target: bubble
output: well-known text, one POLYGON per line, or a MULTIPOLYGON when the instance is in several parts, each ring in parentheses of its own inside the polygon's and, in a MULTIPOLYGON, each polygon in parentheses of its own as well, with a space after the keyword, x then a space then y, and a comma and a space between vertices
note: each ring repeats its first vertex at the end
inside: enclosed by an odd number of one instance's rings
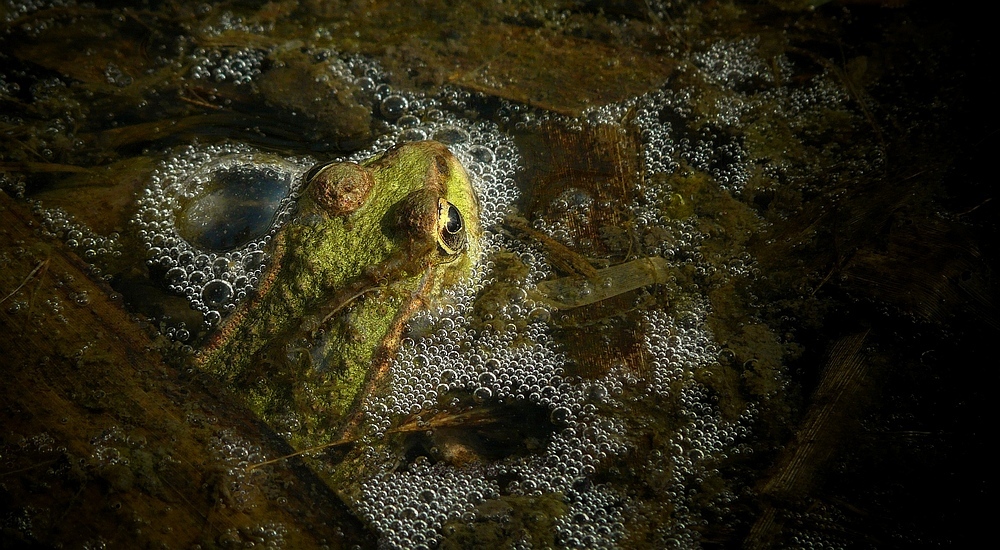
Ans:
POLYGON ((421 130, 417 127, 421 124, 421 120, 416 116, 407 114, 400 117, 396 122, 396 126, 406 129, 421 130))
POLYGON ((479 145, 474 146, 469 148, 469 155, 478 162, 486 164, 494 163, 495 157, 492 151, 487 147, 479 145))
POLYGON ((188 282, 192 284, 200 286, 208 280, 210 280, 206 273, 200 270, 196 270, 191 272, 188 278, 188 282))
POLYGON ((362 77, 357 80, 356 84, 363 94, 374 94, 376 87, 376 83, 372 78, 366 77, 362 77))
POLYGON ((420 128, 408 128, 400 134, 400 140, 408 142, 421 141, 426 140, 428 136, 425 130, 420 128))
POLYGON ((446 145, 457 145, 462 144, 468 141, 470 137, 469 132, 457 126, 447 126, 439 129, 433 134, 434 139, 446 145))
POLYGON ((380 104, 380 112, 387 120, 394 121, 404 115, 409 105, 408 101, 402 95, 393 94, 385 97, 380 104))
POLYGON ((233 297, 233 288, 231 284, 226 281, 219 279, 215 279, 206 284, 201 293, 203 303, 213 309, 217 309, 221 308, 229 303, 233 297))
POLYGON ((492 398, 493 394, 492 390, 488 388, 484 387, 480 387, 475 390, 473 394, 476 400, 481 402, 486 401, 492 398))
POLYGON ((242 262, 244 270, 251 273, 262 269, 265 261, 265 254, 260 251, 252 251, 243 258, 242 262))
POLYGON ((570 409, 564 406, 553 408, 550 414, 550 420, 553 424, 560 425, 564 425, 568 422, 572 415, 570 409))

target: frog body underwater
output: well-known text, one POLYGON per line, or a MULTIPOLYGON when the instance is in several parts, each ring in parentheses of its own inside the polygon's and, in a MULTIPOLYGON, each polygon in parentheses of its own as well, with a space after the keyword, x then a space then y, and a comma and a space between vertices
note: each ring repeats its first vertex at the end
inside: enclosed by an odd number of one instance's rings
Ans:
POLYGON ((257 295, 241 304, 197 357, 200 366, 237 386, 252 410, 273 426, 293 418, 298 430, 290 430, 292 446, 325 444, 343 433, 347 413, 359 408, 359 401, 380 383, 408 318, 435 296, 470 273, 481 233, 477 200, 468 175, 456 157, 441 143, 425 141, 402 144, 359 164, 342 162, 317 165, 308 172, 297 215, 279 231, 271 245, 272 262, 262 276, 257 295))

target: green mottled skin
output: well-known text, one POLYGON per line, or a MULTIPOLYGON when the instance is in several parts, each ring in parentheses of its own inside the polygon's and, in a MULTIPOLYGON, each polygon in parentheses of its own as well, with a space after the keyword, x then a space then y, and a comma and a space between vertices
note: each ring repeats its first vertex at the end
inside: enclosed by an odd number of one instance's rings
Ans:
POLYGON ((315 196, 316 177, 304 191, 296 217, 280 231, 272 246, 273 259, 256 297, 242 304, 198 357, 201 367, 232 382, 253 410, 281 432, 284 419, 292 413, 305 425, 292 436, 295 446, 323 444, 336 435, 337 426, 363 386, 376 352, 401 308, 424 281, 424 301, 469 273, 480 233, 477 203, 467 173, 445 147, 433 141, 403 145, 360 164, 375 180, 364 203, 350 212, 334 212, 315 196), (438 230, 427 220, 438 218, 438 197, 443 197, 462 213, 469 247, 457 254, 439 245, 438 230))

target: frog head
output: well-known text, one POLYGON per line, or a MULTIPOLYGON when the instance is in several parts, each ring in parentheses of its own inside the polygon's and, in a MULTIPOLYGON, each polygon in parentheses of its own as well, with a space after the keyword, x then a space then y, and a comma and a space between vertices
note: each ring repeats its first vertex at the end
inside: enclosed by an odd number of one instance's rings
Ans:
MULTIPOLYGON (((342 219, 344 236, 371 238, 375 241, 358 241, 349 249, 364 256, 356 258, 366 265, 393 260, 386 268, 412 273, 434 266, 441 266, 442 282, 454 282, 454 277, 466 272, 476 254, 480 233, 478 203, 467 173, 456 157, 442 144, 431 140, 399 145, 364 163, 337 162, 315 166, 306 176, 308 184, 300 206, 301 219, 342 219)), ((346 250, 335 250, 325 247, 321 252, 343 257, 346 250)))
MULTIPOLYGON (((256 296, 242 303, 198 356, 200 366, 243 388, 249 406, 266 420, 279 415, 296 414, 314 434, 329 434, 338 418, 344 415, 372 377, 370 371, 400 334, 408 316, 429 303, 447 287, 468 276, 477 255, 481 232, 478 202, 465 168, 444 145, 431 141, 404 143, 361 163, 337 162, 318 165, 308 172, 296 216, 279 231, 271 245, 272 263, 264 274, 256 296)), ((304 438, 303 445, 323 441, 322 435, 304 438)))

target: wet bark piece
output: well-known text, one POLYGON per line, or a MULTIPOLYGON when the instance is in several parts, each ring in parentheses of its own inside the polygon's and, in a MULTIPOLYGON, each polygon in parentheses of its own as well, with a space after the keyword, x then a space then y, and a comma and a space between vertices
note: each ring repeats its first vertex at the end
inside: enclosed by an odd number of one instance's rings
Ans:
POLYGON ((674 66, 668 61, 631 48, 610 46, 596 41, 566 36, 546 29, 531 29, 507 26, 498 26, 490 30, 496 35, 484 43, 505 44, 505 48, 480 66, 459 75, 453 82, 469 89, 571 116, 578 116, 587 108, 610 104, 645 93, 662 85, 674 66))
POLYGON ((4 530, 4 540, 75 547, 94 540, 139 546, 214 546, 226 540, 242 545, 255 527, 279 526, 288 547, 348 547, 371 540, 359 523, 320 481, 295 460, 239 479, 230 472, 234 462, 225 459, 224 444, 260 448, 266 458, 287 453, 289 447, 240 409, 197 381, 181 380, 176 370, 165 365, 147 334, 108 297, 108 289, 86 277, 86 265, 60 245, 37 237, 38 223, 22 206, 0 192, 0 250, 6 262, 0 276, 0 329, 6 336, 0 349, 4 382, 0 391, 0 480, 3 484, 0 514, 6 517, 30 516, 30 528, 4 530))
POLYGON ((778 544, 788 515, 796 513, 785 511, 802 509, 801 500, 806 499, 832 456, 842 448, 847 438, 851 418, 859 416, 872 385, 872 368, 864 354, 864 345, 868 331, 844 337, 835 344, 809 408, 793 439, 781 454, 772 468, 772 474, 760 485, 760 494, 766 498, 761 512, 744 541, 744 549, 770 548, 778 544))
MULTIPOLYGON (((524 197, 524 214, 527 219, 560 219, 577 241, 568 248, 576 254, 585 251, 590 259, 606 259, 615 264, 623 263, 631 252, 631 212, 623 207, 634 202, 640 170, 639 142, 636 135, 621 127, 601 125, 574 130, 558 126, 547 127, 539 132, 518 136, 518 146, 524 157, 524 178, 531 183, 524 197), (623 237, 615 241, 604 238, 612 230, 623 237), (563 201, 579 203, 569 206, 574 212, 564 211, 563 201)), ((557 333, 577 359, 574 374, 596 377, 619 367, 642 378, 648 372, 649 366, 642 351, 639 319, 632 315, 618 319, 633 307, 634 295, 624 291, 612 299, 605 295, 597 302, 568 300, 566 304, 587 305, 574 310, 574 320, 567 320, 566 325, 586 325, 585 329, 569 327, 557 333), (579 334, 587 334, 587 345, 579 345, 579 334)), ((577 285, 599 285, 596 268, 588 274, 578 268, 563 270, 577 275, 577 285)), ((542 290, 566 283, 572 279, 543 283, 542 290)), ((551 248, 547 248, 548 258, 552 262, 551 248)), ((627 267, 614 269, 631 273, 627 267)), ((655 281, 655 277, 640 286, 655 281)))
POLYGON ((603 237, 602 230, 615 229, 629 230, 632 213, 624 207, 632 203, 638 190, 640 166, 639 143, 635 134, 619 126, 601 125, 577 130, 556 126, 547 127, 536 133, 519 136, 518 145, 524 157, 524 180, 531 182, 524 199, 524 214, 529 221, 539 218, 562 219, 571 235, 575 236, 580 250, 585 250, 593 258, 608 257, 621 262, 629 252, 629 246, 611 242, 603 237), (560 208, 574 209, 570 216, 560 208), (564 206, 559 199, 567 201, 564 206))

